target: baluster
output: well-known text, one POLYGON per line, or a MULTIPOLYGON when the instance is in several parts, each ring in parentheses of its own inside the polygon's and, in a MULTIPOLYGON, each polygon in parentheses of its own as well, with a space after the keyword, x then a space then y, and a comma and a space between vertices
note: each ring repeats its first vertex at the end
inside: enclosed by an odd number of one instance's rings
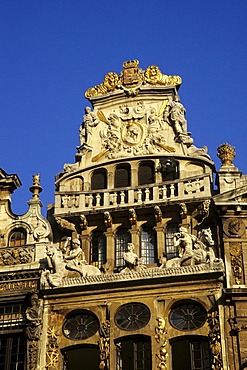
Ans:
POLYGON ((142 191, 143 190, 139 189, 137 191, 137 202, 140 203, 142 202, 142 191))
POLYGON ((151 189, 147 188, 145 190, 145 201, 149 201, 150 199, 150 190, 151 189))
POLYGON ((166 199, 167 197, 167 189, 166 185, 163 185, 162 190, 162 199, 166 199))
POLYGON ((196 191, 197 193, 200 192, 200 181, 198 178, 195 183, 196 187, 196 191))
POLYGON ((113 203, 113 205, 116 206, 117 204, 117 192, 113 192, 115 193, 112 195, 113 203))
POLYGON ((172 184, 170 186, 170 192, 171 192, 170 196, 171 198, 174 197, 175 191, 175 186, 176 185, 172 184))
POLYGON ((120 194, 120 203, 121 205, 125 204, 125 195, 124 191, 121 191, 120 194))
POLYGON ((89 194, 88 199, 88 206, 91 207, 93 206, 93 195, 91 194, 89 194))
POLYGON ((101 198, 100 193, 97 193, 96 196, 96 207, 100 206, 100 202, 101 198))

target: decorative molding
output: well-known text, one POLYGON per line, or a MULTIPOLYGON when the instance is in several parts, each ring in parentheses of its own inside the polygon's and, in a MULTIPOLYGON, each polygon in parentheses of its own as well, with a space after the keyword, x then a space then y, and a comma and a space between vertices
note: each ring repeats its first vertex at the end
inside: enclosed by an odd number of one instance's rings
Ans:
POLYGON ((11 247, 9 248, 5 248, 0 250, 0 265, 10 266, 14 265, 31 263, 34 259, 34 247, 28 247, 22 248, 20 247, 16 248, 11 247))
POLYGON ((207 320, 209 328, 209 332, 208 337, 209 335, 210 346, 212 358, 212 369, 219 370, 223 370, 223 366, 221 348, 220 324, 219 319, 219 315, 218 311, 214 311, 208 314, 208 318, 207 320))
POLYGON ((231 258, 231 266, 233 271, 234 279, 235 277, 235 282, 237 285, 241 284, 241 283, 243 276, 242 250, 242 243, 238 242, 230 242, 229 245, 230 254, 231 258))
POLYGON ((99 342, 100 358, 100 362, 99 369, 102 370, 109 370, 110 368, 109 362, 110 354, 110 321, 106 320, 108 321, 102 323, 99 330, 100 337, 99 342))
POLYGON ((158 278, 163 277, 167 277, 167 279, 178 276, 187 276, 196 274, 197 275, 206 273, 210 274, 217 273, 223 276, 224 272, 224 265, 222 260, 218 260, 210 264, 204 264, 192 266, 187 266, 167 268, 161 268, 157 267, 144 269, 138 272, 133 270, 125 273, 119 274, 121 273, 109 274, 111 273, 92 276, 79 277, 65 277, 61 280, 61 284, 55 287, 50 285, 45 282, 42 287, 42 289, 46 289, 62 287, 83 285, 100 284, 115 282, 119 282, 158 278))
POLYGON ((158 344, 159 348, 157 349, 156 356, 158 364, 157 365, 157 369, 164 370, 162 369, 167 369, 168 352, 167 351, 167 337, 166 339, 167 332, 165 319, 161 317, 156 318, 157 324, 155 328, 155 337, 156 341, 158 344))
POLYGON ((48 330, 47 334, 48 336, 48 341, 46 351, 46 369, 54 370, 58 370, 59 355, 60 353, 58 343, 58 335, 56 332, 54 327, 50 327, 48 330))

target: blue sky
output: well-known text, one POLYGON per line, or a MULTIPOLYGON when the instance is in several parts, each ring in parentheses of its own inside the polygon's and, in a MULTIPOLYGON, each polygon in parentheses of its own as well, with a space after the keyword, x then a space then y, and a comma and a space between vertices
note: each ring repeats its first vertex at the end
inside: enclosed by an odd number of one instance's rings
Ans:
POLYGON ((235 146, 237 154, 235 164, 243 173, 247 172, 246 160, 247 80, 247 0, 141 0, 11 0, 0 0, 0 97, 1 101, 0 118, 1 146, 0 166, 8 173, 17 173, 23 185, 13 196, 12 210, 19 215, 27 210, 27 201, 32 197, 28 189, 32 183, 32 174, 40 173, 43 190, 41 197, 44 207, 42 214, 46 215, 46 206, 54 201, 54 176, 63 169, 63 163, 73 163, 79 139, 78 132, 84 108, 88 103, 84 97, 85 89, 102 82, 105 74, 110 71, 120 73, 124 60, 139 59, 142 69, 153 64, 159 66, 163 73, 180 75, 184 79, 179 94, 187 112, 188 127, 197 147, 207 145, 211 156, 218 169, 217 147, 226 141, 235 146))

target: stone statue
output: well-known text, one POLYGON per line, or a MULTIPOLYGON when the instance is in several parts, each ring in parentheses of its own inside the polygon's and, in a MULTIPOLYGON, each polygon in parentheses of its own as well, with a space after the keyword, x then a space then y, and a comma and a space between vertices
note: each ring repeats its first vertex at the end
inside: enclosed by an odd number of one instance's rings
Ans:
POLYGON ((129 271, 135 270, 138 265, 139 258, 135 252, 134 254, 134 248, 135 248, 133 243, 128 243, 128 251, 123 253, 123 258, 125 262, 125 266, 127 266, 120 272, 122 273, 131 272, 129 271))
POLYGON ((92 145, 93 133, 93 128, 97 126, 98 125, 100 121, 97 118, 94 112, 92 112, 90 107, 87 106, 85 109, 85 114, 83 117, 83 124, 80 129, 80 141, 81 145, 86 145, 89 147, 93 146, 92 145))
POLYGON ((187 133, 187 120, 185 119, 185 115, 186 111, 184 107, 180 102, 180 96, 176 95, 173 101, 167 104, 167 105, 164 112, 164 120, 167 120, 169 115, 175 134, 186 133, 187 133))
POLYGON ((174 267, 190 265, 195 265, 203 263, 206 263, 207 255, 206 248, 204 244, 195 236, 188 233, 187 229, 184 227, 180 227, 179 232, 174 235, 174 246, 178 248, 179 257, 168 260, 165 267, 174 267))
POLYGON ((28 323, 26 329, 26 334, 29 340, 39 340, 41 335, 41 331, 42 317, 40 302, 36 293, 35 293, 30 296, 30 306, 26 309, 25 314, 28 323))
POLYGON ((66 261, 66 268, 70 270, 79 271, 77 272, 81 273, 81 268, 82 264, 87 264, 84 253, 80 245, 80 240, 76 238, 72 240, 72 242, 70 237, 68 237, 65 243, 64 248, 64 249, 67 248, 68 243, 70 240, 71 242, 71 246, 69 250, 65 255, 64 258, 65 263, 66 261))

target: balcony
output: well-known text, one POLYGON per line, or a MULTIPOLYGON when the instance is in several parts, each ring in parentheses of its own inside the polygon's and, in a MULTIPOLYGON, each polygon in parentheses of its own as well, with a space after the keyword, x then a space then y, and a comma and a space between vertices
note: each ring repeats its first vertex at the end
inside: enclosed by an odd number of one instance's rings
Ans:
POLYGON ((202 198, 211 196, 211 179, 209 174, 199 176, 175 180, 172 182, 165 182, 135 187, 88 191, 74 192, 70 191, 62 192, 56 192, 55 197, 55 214, 61 214, 81 212, 87 212, 95 210, 101 210, 103 211, 116 208, 133 207, 140 205, 157 204, 167 202, 181 202, 191 199, 202 198))

